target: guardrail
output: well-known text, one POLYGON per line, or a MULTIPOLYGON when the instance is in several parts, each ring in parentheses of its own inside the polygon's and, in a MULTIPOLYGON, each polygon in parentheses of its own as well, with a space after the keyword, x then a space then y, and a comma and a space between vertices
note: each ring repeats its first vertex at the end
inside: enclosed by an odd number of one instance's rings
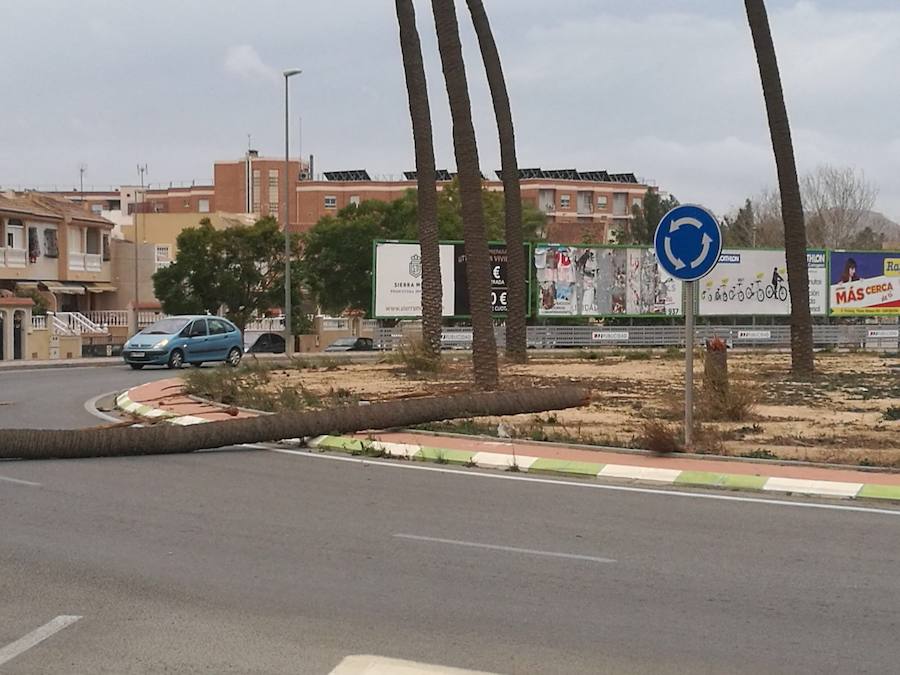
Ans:
POLYGON ((85 270, 89 272, 98 272, 102 271, 103 260, 101 254, 85 254, 85 270))
POLYGON ((57 321, 66 326, 68 333, 73 334, 90 334, 97 335, 106 334, 107 330, 102 326, 94 322, 84 315, 78 312, 57 312, 52 314, 55 326, 59 325, 57 321))
MULTIPOLYGON (((637 347, 641 348, 679 346, 684 344, 684 326, 529 326, 527 330, 527 344, 529 348, 547 349, 558 348, 637 347)), ((893 325, 817 325, 812 328, 815 347, 852 347, 875 350, 900 351, 900 327, 893 325)), ((733 347, 754 348, 788 348, 790 344, 790 327, 782 325, 699 325, 695 327, 697 344, 702 344, 707 340, 717 336, 733 347)), ((449 327, 442 330, 442 343, 445 348, 471 349, 472 329, 468 327, 449 327)), ((380 328, 375 331, 374 342, 378 349, 392 350, 398 348, 404 339, 401 327, 380 328)), ((495 327, 495 338, 499 346, 505 346, 505 327, 495 327)))
POLYGON ((85 254, 83 253, 70 251, 68 254, 68 269, 71 271, 85 271, 85 254))
POLYGON ((32 330, 47 330, 47 317, 44 315, 32 315, 32 330))

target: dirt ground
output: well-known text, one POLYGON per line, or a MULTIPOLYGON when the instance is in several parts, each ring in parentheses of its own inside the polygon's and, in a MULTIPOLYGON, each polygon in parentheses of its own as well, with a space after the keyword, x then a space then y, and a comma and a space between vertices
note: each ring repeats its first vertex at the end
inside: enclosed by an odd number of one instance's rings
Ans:
MULTIPOLYGON (((868 353, 823 353, 817 355, 818 378, 812 383, 792 382, 788 375, 790 358, 786 353, 732 352, 728 355, 730 387, 738 396, 754 401, 745 418, 739 421, 709 421, 703 414, 703 356, 695 361, 699 421, 697 451, 719 454, 900 467, 900 421, 888 418, 900 416, 900 359, 868 353)), ((525 366, 504 365, 501 372, 504 389, 572 382, 588 385, 594 390, 591 407, 544 414, 511 417, 503 421, 516 437, 615 446, 643 447, 646 424, 659 421, 677 434, 683 414, 683 356, 676 353, 624 352, 581 353, 579 358, 534 358, 525 366)), ((441 374, 411 373, 398 363, 348 365, 330 364, 326 367, 272 371, 267 388, 302 388, 321 396, 339 394, 370 401, 448 393, 470 388, 470 361, 453 357, 441 374)), ((450 423, 436 427, 464 433, 496 433, 497 420, 481 419, 450 423)))

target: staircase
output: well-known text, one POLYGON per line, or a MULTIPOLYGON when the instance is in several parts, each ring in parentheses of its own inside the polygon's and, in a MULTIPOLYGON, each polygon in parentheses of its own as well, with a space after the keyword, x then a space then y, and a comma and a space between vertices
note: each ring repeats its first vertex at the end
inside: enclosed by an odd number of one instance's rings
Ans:
POLYGON ((58 333, 68 335, 104 335, 108 334, 108 330, 104 327, 92 321, 86 316, 79 312, 47 312, 54 328, 58 333))

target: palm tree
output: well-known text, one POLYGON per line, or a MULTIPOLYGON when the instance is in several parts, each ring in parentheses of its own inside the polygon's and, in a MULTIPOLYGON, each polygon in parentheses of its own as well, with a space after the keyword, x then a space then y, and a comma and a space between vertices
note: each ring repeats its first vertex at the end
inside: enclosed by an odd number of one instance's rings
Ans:
POLYGON ((325 410, 297 413, 284 413, 186 426, 159 424, 140 428, 120 425, 103 428, 67 430, 0 429, 0 459, 42 459, 167 454, 292 438, 309 437, 332 433, 349 433, 366 430, 404 427, 428 422, 475 416, 500 416, 550 411, 586 405, 590 398, 590 390, 574 386, 521 389, 516 391, 480 393, 388 401, 365 406, 348 406, 325 410))
POLYGON ((427 353, 438 359, 441 348, 442 298, 442 284, 440 264, 439 235, 437 221, 437 199, 436 176, 430 108, 419 36, 416 24, 415 8, 412 0, 396 0, 396 9, 415 150, 417 185, 417 213, 422 272, 422 294, 423 344, 427 353))
POLYGON ((782 205, 782 217, 784 225, 786 257, 791 305, 791 338, 792 374, 796 377, 809 379, 814 373, 812 322, 809 304, 809 289, 808 266, 806 254, 807 237, 789 121, 785 103, 777 59, 764 0, 745 0, 745 7, 757 57, 777 171, 782 205))
POLYGON ((506 355, 512 362, 523 363, 527 360, 526 332, 527 292, 525 281, 528 269, 524 249, 522 222, 522 207, 514 128, 509 98, 500 57, 485 8, 482 0, 467 0, 468 5, 479 44, 492 99, 498 130, 501 158, 501 178, 504 188, 505 218, 505 236, 507 247, 507 276, 509 280, 506 329, 506 355))
POLYGON ((456 14, 455 2, 451 0, 431 0, 442 66, 451 112, 454 148, 459 181, 470 305, 473 331, 473 365, 475 385, 484 389, 496 388, 499 380, 495 335, 493 331, 489 253, 481 200, 482 184, 477 145, 456 14))

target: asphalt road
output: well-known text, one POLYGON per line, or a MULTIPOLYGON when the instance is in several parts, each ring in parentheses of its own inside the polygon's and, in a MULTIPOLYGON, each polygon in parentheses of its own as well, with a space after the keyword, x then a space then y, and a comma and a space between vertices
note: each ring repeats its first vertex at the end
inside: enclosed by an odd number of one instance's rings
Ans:
POLYGON ((149 381, 173 376, 173 372, 166 369, 147 369, 136 372, 124 364, 118 366, 61 368, 9 371, 0 370, 0 428, 33 428, 46 429, 90 427, 102 422, 85 410, 84 402, 91 397, 116 390, 122 390, 149 381))
POLYGON ((575 487, 499 474, 488 477, 329 459, 246 450, 177 456, 0 464, 0 476, 39 485, 0 479, 0 649, 61 614, 83 617, 0 667, 1 673, 328 673, 346 655, 367 653, 504 673, 753 673, 894 672, 900 656, 900 547, 899 515, 575 487))
MULTIPOLYGON (((244 449, 179 456, 43 462, 0 462, 0 673, 327 673, 347 655, 367 653, 504 673, 748 673, 893 672, 900 657, 900 515, 809 507, 658 493, 623 492, 494 474, 486 478, 434 467, 417 469, 244 449)), ((85 399, 171 373, 109 368, 0 372, 0 425, 57 428, 97 424, 83 408, 85 399)))

